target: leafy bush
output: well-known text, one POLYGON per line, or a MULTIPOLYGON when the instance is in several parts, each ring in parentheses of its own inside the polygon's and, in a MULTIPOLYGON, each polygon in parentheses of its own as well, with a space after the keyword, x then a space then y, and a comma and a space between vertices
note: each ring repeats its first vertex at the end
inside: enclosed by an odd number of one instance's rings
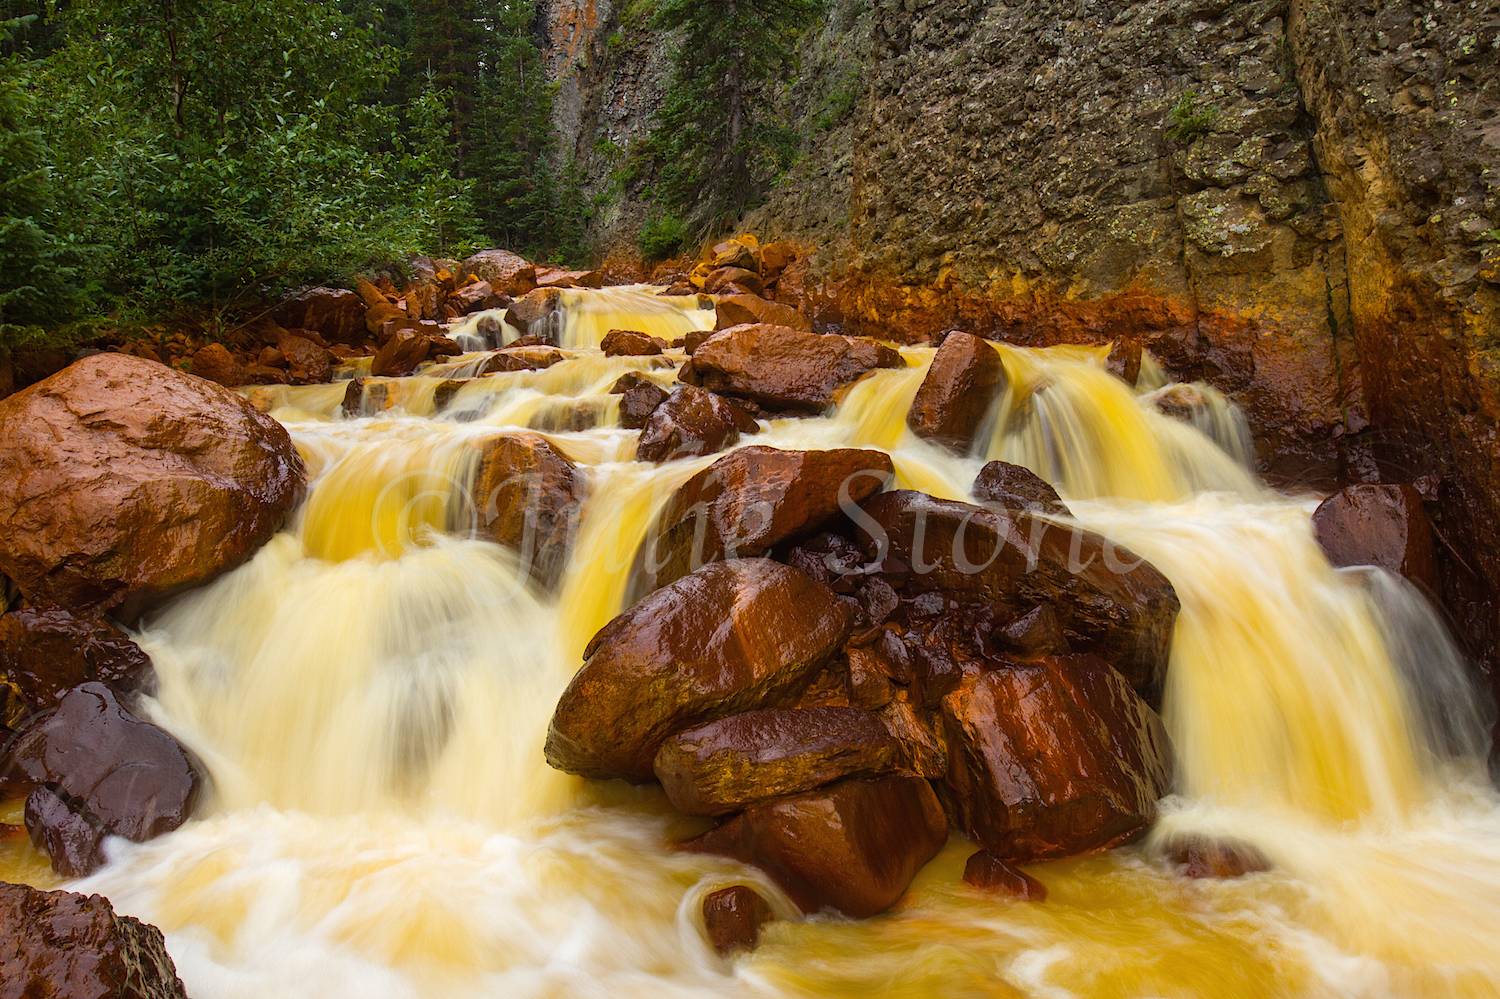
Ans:
POLYGON ((682 219, 670 213, 662 214, 652 212, 648 217, 639 234, 638 246, 644 258, 650 260, 668 257, 681 248, 687 237, 687 225, 682 219))

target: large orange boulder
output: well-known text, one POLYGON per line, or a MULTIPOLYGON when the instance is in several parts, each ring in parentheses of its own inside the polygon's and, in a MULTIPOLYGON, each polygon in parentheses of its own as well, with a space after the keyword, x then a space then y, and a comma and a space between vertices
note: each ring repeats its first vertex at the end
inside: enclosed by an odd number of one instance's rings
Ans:
POLYGON ((996 669, 947 695, 941 704, 949 756, 947 783, 960 824, 994 856, 1006 862, 1026 862, 1084 854, 1114 847, 1142 831, 1155 819, 1157 800, 1170 791, 1171 753, 1162 721, 1119 674, 1097 656, 1045 657, 996 669))
POLYGON ((160 598, 202 583, 243 562, 275 532, 303 490, 304 466, 286 430, 235 394, 209 382, 130 355, 110 353, 84 358, 57 374, 0 402, 0 570, 14 581, 32 604, 111 609, 126 619, 160 598))
POLYGON ((590 777, 653 781, 653 762, 663 742, 685 729, 747 710, 788 705, 848 636, 849 615, 835 597, 800 571, 763 559, 742 559, 711 564, 655 592, 605 626, 585 649, 586 660, 559 701, 546 739, 546 758, 554 768, 590 777))
POLYGON ((913 568, 903 587, 909 596, 926 592, 952 596, 960 600, 990 602, 1022 613, 1039 604, 1050 605, 1067 640, 1076 651, 1097 653, 1123 674, 1137 690, 1153 701, 1160 694, 1179 602, 1171 584, 1154 566, 1104 538, 1074 526, 1056 526, 1025 512, 1007 511, 938 499, 910 490, 879 494, 865 504, 859 537, 913 568))
POLYGON ((818 790, 753 807, 684 845, 687 849, 733 857, 763 869, 805 913, 828 908, 858 919, 875 915, 892 906, 906 890, 917 872, 942 849, 947 837, 947 820, 930 784, 920 777, 892 775, 876 779, 849 779, 818 790))
POLYGON ((953 331, 946 336, 913 400, 907 416, 907 424, 917 436, 931 440, 959 453, 965 453, 972 447, 976 433, 994 399, 1005 387, 1007 379, 999 354, 987 341, 962 331, 953 331))
POLYGON ((276 323, 287 329, 305 329, 315 331, 329 342, 357 346, 363 342, 366 333, 365 316, 368 307, 358 294, 347 290, 316 287, 303 289, 281 304, 271 315, 276 323))
POLYGON ((478 252, 461 263, 461 271, 465 274, 474 274, 482 281, 489 282, 494 289, 514 297, 525 295, 536 286, 536 269, 534 265, 512 252, 499 249, 490 249, 478 252))
POLYGON ((890 458, 884 452, 862 449, 795 451, 752 445, 735 450, 685 482, 667 502, 644 542, 643 574, 658 586, 671 582, 709 562, 727 558, 762 556, 779 544, 809 536, 840 514, 841 504, 859 504, 887 486, 895 473, 890 458))
POLYGON ((133 917, 116 915, 106 897, 62 891, 43 892, 21 884, 0 884, 0 939, 6 941, 0 951, 0 998, 12 999, 187 999, 160 930, 133 917))
POLYGON ((1313 513, 1312 523, 1319 543, 1333 566, 1373 565, 1423 584, 1432 593, 1439 593, 1432 526, 1422 504, 1421 494, 1409 485, 1364 484, 1347 487, 1324 500, 1313 513))
POLYGON ((736 714, 682 732, 665 741, 656 755, 653 768, 670 800, 680 812, 690 815, 724 815, 770 799, 812 790, 849 776, 875 777, 898 770, 901 759, 901 747, 875 715, 857 707, 828 705, 797 709, 764 709, 736 714))
POLYGON ((757 295, 740 294, 719 296, 716 302, 716 330, 724 330, 738 325, 753 324, 768 324, 782 326, 805 332, 812 332, 812 326, 808 318, 792 307, 768 300, 757 295))
POLYGON ((544 437, 530 432, 484 438, 473 488, 473 499, 480 535, 519 552, 524 573, 546 587, 553 587, 563 572, 578 519, 583 490, 574 463, 554 450, 544 437))
POLYGON ((755 324, 731 327, 702 342, 693 353, 690 366, 698 385, 711 390, 750 399, 771 409, 821 410, 830 404, 837 389, 878 368, 897 368, 905 365, 898 350, 863 338, 813 334, 784 326, 755 324))

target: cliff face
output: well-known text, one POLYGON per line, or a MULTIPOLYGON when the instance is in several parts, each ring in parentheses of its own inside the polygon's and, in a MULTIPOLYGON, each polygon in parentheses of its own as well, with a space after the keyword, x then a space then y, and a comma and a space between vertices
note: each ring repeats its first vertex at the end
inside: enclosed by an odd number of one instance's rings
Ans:
POLYGON ((1419 481, 1427 491, 1444 545, 1444 594, 1472 646, 1492 667, 1500 631, 1500 479, 1497 388, 1500 379, 1500 1, 1245 0, 841 0, 801 54, 825 79, 857 68, 862 98, 847 124, 815 135, 802 160, 743 227, 802 246, 792 298, 819 321, 908 340, 954 326, 1028 345, 1137 337, 1181 377, 1205 379, 1234 394, 1251 416, 1267 471, 1280 482, 1419 481))

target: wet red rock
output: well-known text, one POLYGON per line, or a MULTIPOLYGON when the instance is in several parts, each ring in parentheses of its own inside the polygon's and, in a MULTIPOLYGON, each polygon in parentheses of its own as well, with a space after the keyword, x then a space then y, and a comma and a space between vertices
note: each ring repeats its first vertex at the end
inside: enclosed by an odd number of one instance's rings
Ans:
POLYGON ((1007 512, 934 498, 912 491, 892 491, 876 496, 863 506, 870 523, 861 526, 860 541, 879 543, 869 532, 882 534, 891 554, 914 568, 904 588, 907 595, 931 592, 1008 605, 1020 611, 1042 603, 1050 604, 1070 645, 1077 651, 1098 653, 1149 699, 1156 699, 1165 673, 1178 601, 1170 582, 1150 564, 1097 535, 1074 528, 1051 525, 1026 513, 1007 512))
POLYGON ((746 398, 772 409, 822 410, 832 401, 835 390, 878 368, 893 368, 905 365, 898 351, 871 341, 833 335, 820 335, 768 324, 752 324, 728 328, 700 344, 691 357, 691 368, 699 386, 727 394, 746 398))
POLYGON ((1162 722, 1120 675, 1096 656, 1047 657, 994 670, 946 696, 941 706, 949 753, 947 781, 960 825, 1000 860, 1019 862, 1072 856, 1111 848, 1142 832, 1155 818, 1157 800, 1170 790, 1170 751, 1162 722))
POLYGON ((513 297, 523 296, 535 287, 536 269, 530 262, 511 252, 497 249, 490 249, 479 252, 462 262, 461 268, 464 274, 474 274, 483 281, 489 282, 495 289, 513 297))
POLYGON ((940 851, 947 838, 947 820, 929 782, 918 777, 895 775, 872 780, 850 779, 816 791, 753 807, 684 845, 687 849, 733 857, 761 868, 805 913, 829 908, 855 918, 866 918, 886 910, 904 894, 918 870, 940 851))
POLYGON ((315 331, 328 341, 356 346, 363 342, 366 334, 365 318, 367 307, 358 294, 348 290, 315 287, 302 290, 281 304, 272 314, 274 321, 288 329, 305 329, 315 331))
POLYGON ((620 426, 629 429, 642 429, 653 411, 668 398, 668 393, 652 380, 637 372, 626 372, 612 386, 609 393, 621 395, 620 406, 620 426))
POLYGON ((966 864, 963 879, 965 883, 990 891, 1010 895, 1023 900, 1041 902, 1047 899, 1047 889, 1041 882, 1017 867, 1007 863, 988 850, 981 850, 970 857, 966 864))
POLYGON ((546 759, 555 768, 591 777, 654 780, 653 760, 663 741, 687 728, 747 710, 786 705, 843 643, 848 633, 848 615, 831 594, 798 571, 765 559, 739 559, 707 566, 655 592, 607 624, 588 645, 585 662, 559 701, 547 736, 546 759))
POLYGON ((678 388, 654 409, 647 418, 638 440, 636 458, 641 461, 663 462, 715 452, 734 445, 739 439, 736 416, 727 402, 712 393, 691 385, 685 385, 678 388))
POLYGON ((287 362, 293 382, 303 384, 327 382, 331 378, 333 357, 328 350, 301 336, 289 335, 281 339, 278 348, 287 362))
POLYGON ((96 818, 107 832, 140 842, 177 828, 191 815, 202 783, 198 765, 170 735, 124 710, 113 691, 98 681, 77 686, 61 699, 54 714, 25 730, 12 748, 10 764, 34 785, 52 785, 78 809, 96 818))
POLYGON ((972 486, 972 493, 979 502, 994 503, 1012 511, 1037 510, 1048 513, 1067 514, 1068 510, 1053 487, 1028 469, 1001 461, 991 461, 981 469, 972 486))
POLYGON ((966 453, 974 443, 975 435, 993 400, 1005 387, 1007 379, 999 354, 987 341, 960 331, 952 331, 946 336, 914 398, 906 421, 916 435, 943 445, 959 453, 966 453))
POLYGON ((130 917, 116 915, 107 899, 97 894, 88 896, 66 891, 42 892, 24 885, 0 884, 0 938, 6 942, 0 950, 0 998, 16 999, 187 999, 159 929, 130 917))
POLYGON ((1183 875, 1193 879, 1216 878, 1235 878, 1250 873, 1272 870, 1271 862, 1256 848, 1244 842, 1218 839, 1201 836, 1190 836, 1174 841, 1169 852, 1170 860, 1180 868, 1183 875))
POLYGON ((159 364, 120 354, 100 353, 0 402, 0 559, 0 571, 12 579, 32 603, 81 608, 114 608, 125 621, 158 599, 205 582, 244 561, 275 532, 303 489, 303 464, 284 428, 226 389, 159 364))
POLYGON ((550 588, 563 573, 576 526, 583 492, 574 463, 554 450, 542 435, 527 433, 514 433, 485 438, 480 445, 481 453, 474 481, 472 497, 480 536, 511 548, 520 554, 523 572, 550 588))
POLYGON ((654 758, 654 771, 674 806, 685 815, 725 815, 777 797, 809 791, 849 776, 875 777, 898 770, 901 748, 882 724, 869 712, 857 707, 822 706, 806 708, 754 710, 730 716, 679 733, 664 742, 654 758))
POLYGON ((371 364, 371 375, 378 377, 392 377, 409 375, 427 358, 430 348, 427 335, 414 328, 401 328, 395 330, 379 349, 371 364))
POLYGON ((249 376, 244 363, 230 352, 224 345, 217 343, 210 343, 199 349, 193 356, 190 367, 194 375, 228 388, 238 387, 247 383, 249 376))
POLYGON ((151 658, 121 631, 99 617, 57 609, 24 608, 0 616, 0 673, 32 711, 50 710, 69 689, 94 679, 123 690, 137 687, 152 675, 151 658))
POLYGON ((761 896, 748 886, 736 885, 710 893, 703 900, 704 925, 710 942, 722 956, 739 949, 754 949, 758 944, 761 925, 774 919, 770 906, 761 896))
POLYGON ((866 449, 794 451, 754 445, 733 451, 684 483, 666 503, 645 543, 655 540, 646 569, 656 585, 668 583, 707 563, 718 559, 764 555, 777 545, 812 535, 840 513, 840 503, 861 503, 889 484, 895 473, 888 454, 866 449))
POLYGON ((1407 485, 1367 485, 1350 486, 1324 500, 1313 514, 1312 523, 1319 543, 1333 566, 1372 565, 1403 576, 1426 587, 1430 593, 1439 593, 1432 527, 1417 490, 1407 485))
POLYGON ((650 356, 662 354, 664 343, 658 338, 651 337, 639 331, 619 330, 610 330, 601 341, 600 348, 605 356, 650 356))

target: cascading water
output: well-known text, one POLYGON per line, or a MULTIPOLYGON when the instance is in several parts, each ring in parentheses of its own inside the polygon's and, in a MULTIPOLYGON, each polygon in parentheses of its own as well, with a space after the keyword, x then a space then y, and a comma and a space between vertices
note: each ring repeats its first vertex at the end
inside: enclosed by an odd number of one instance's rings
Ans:
MULTIPOLYGON (((1171 578, 1181 600, 1164 711, 1178 754, 1179 787, 1146 845, 1029 868, 1050 890, 1045 905, 1002 901, 961 884, 968 844, 956 835, 891 913, 866 921, 785 918, 764 928, 760 949, 725 962, 707 945, 697 921, 702 894, 726 883, 752 883, 788 917, 794 913, 764 876, 724 860, 672 852, 663 844, 695 829, 651 789, 582 782, 548 769, 539 749, 546 722, 590 635, 620 610, 634 553, 660 503, 714 456, 653 466, 632 462, 634 433, 620 428, 607 388, 628 369, 671 383, 673 368, 650 358, 605 358, 587 345, 611 325, 643 326, 607 293, 570 292, 599 309, 570 307, 568 358, 542 371, 489 375, 436 395, 473 357, 390 382, 384 412, 343 419, 344 385, 276 389, 268 398, 308 461, 313 486, 296 519, 246 566, 170 605, 140 636, 161 677, 150 715, 198 752, 212 773, 214 797, 185 828, 144 845, 110 841, 111 865, 75 886, 161 927, 190 993, 200 999, 297 996, 999 996, 1488 996, 1500 994, 1500 805, 1476 760, 1488 717, 1434 614, 1408 586, 1368 571, 1333 571, 1312 539, 1309 501, 1265 491, 1234 454, 1233 412, 1210 397, 1210 423, 1173 421, 1156 409, 1161 380, 1148 363, 1136 392, 1102 370, 1099 350, 1000 348, 1010 381, 974 454, 959 458, 915 438, 903 422, 932 350, 906 349, 907 369, 872 373, 822 418, 768 421, 751 443, 789 448, 860 446, 888 450, 903 486, 963 499, 984 460, 1024 463, 1056 484, 1078 521, 1148 558, 1171 578), (503 427, 537 429, 590 475, 574 553, 555 596, 528 590, 506 550, 465 536, 476 442, 503 427), (1245 843, 1271 860, 1274 870, 1228 881, 1185 881, 1155 847, 1194 834, 1245 843)), ((46 883, 30 851, 12 852, 10 875, 46 883)))

